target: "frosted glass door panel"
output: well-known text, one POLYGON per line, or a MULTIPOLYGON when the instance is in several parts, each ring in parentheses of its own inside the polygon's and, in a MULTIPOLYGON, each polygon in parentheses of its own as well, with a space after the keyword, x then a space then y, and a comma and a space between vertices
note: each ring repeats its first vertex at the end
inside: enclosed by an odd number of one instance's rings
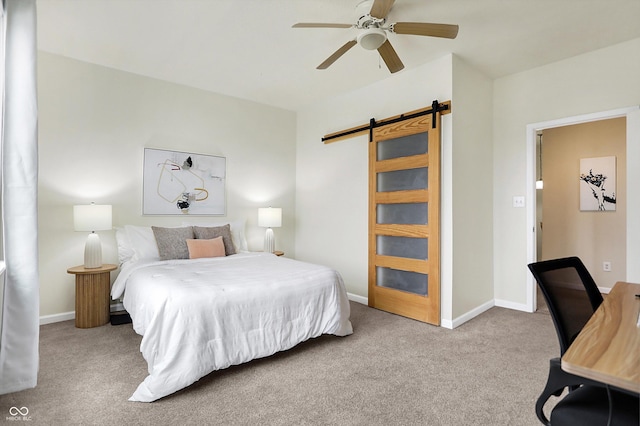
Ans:
POLYGON ((422 238, 401 237, 393 236, 377 236, 377 254, 381 255, 417 259, 426 260, 428 257, 428 238, 422 238))
POLYGON ((434 125, 434 114, 410 114, 411 118, 404 118, 373 129, 369 146, 369 220, 368 253, 369 263, 368 294, 369 306, 437 325, 440 320, 439 231, 440 169, 440 129, 434 125))
POLYGON ((428 134, 427 132, 392 139, 385 141, 379 142, 377 148, 377 160, 380 161, 395 158, 422 154, 426 154, 428 151, 428 134))
POLYGON ((428 185, 428 170, 427 166, 422 168, 410 169, 377 173, 377 192, 387 192, 407 190, 417 190, 426 189, 428 185))
POLYGON ((377 224, 428 224, 428 203, 402 203, 398 204, 377 204, 377 224))
POLYGON ((427 296, 428 282, 428 276, 423 274, 413 272, 396 270, 394 269, 382 267, 377 267, 377 285, 383 287, 396 289, 423 296, 427 296))

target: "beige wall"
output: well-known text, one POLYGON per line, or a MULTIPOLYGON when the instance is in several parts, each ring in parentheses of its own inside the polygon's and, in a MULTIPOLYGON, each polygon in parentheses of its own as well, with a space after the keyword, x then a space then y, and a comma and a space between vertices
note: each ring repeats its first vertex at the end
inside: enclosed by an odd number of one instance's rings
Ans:
MULTIPOLYGON (((185 216, 142 216, 142 180, 143 148, 148 147, 224 156, 227 161, 227 215, 213 219, 246 219, 249 249, 262 250, 264 229, 257 227, 257 208, 271 206, 283 208, 283 227, 275 230, 276 248, 294 255, 295 153, 295 113, 279 109, 73 60, 56 55, 40 52, 38 58, 39 137, 39 262, 41 282, 41 316, 55 316, 73 314, 75 296, 74 277, 66 273, 67 268, 82 264, 86 233, 73 232, 72 205, 92 202, 113 204, 113 226, 129 224, 148 225, 180 225, 185 216)), ((103 245, 103 262, 117 263, 114 231, 99 232, 103 245)), ((201 217, 193 220, 207 221, 212 218, 201 217)))
POLYGON ((626 213, 627 209, 626 196, 626 117, 598 121, 543 130, 543 171, 544 185, 542 201, 543 205, 542 260, 576 255, 581 258, 600 287, 611 288, 616 281, 624 280, 626 276, 626 213), (603 212, 595 211, 579 211, 579 187, 585 183, 578 181, 580 158, 615 156, 617 165, 616 182, 616 210, 603 212), (605 260, 612 263, 612 272, 604 272, 602 264, 605 260))

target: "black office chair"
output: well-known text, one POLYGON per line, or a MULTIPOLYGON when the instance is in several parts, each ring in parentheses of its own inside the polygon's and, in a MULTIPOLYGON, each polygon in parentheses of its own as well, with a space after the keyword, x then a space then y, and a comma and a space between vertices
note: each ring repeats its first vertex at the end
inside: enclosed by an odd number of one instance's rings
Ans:
MULTIPOLYGON (((638 426, 640 422, 640 400, 637 395, 623 390, 607 386, 602 383, 568 373, 561 369, 560 357, 550 359, 550 368, 547 383, 536 403, 536 415, 543 424, 556 426, 563 425, 631 425, 638 426), (566 387, 570 392, 553 407, 549 421, 543 411, 543 407, 551 396, 560 396, 566 387)), ((560 345, 560 356, 564 355, 570 345, 603 300, 595 282, 582 262, 577 256, 534 263, 528 265, 540 288, 546 302, 556 330, 560 345)))

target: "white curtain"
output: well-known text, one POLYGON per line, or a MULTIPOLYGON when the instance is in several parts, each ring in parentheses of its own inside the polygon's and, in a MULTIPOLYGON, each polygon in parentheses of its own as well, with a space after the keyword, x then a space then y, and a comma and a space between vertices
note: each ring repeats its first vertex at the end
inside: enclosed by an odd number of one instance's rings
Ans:
POLYGON ((1 177, 3 254, 6 267, 4 278, 4 287, 0 341, 0 394, 36 387, 38 368, 39 312, 39 290, 37 228, 37 107, 36 84, 36 0, 3 0, 4 48, 2 84, 3 88, 1 156, 1 177))

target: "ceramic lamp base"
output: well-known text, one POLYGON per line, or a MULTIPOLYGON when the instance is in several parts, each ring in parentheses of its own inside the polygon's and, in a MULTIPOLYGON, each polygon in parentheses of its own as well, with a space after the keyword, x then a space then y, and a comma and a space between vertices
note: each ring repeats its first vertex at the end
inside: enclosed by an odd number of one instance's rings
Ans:
POLYGON ((99 236, 95 233, 91 233, 88 237, 85 247, 84 256, 84 267, 88 269, 97 268, 102 267, 102 253, 101 244, 99 236))
POLYGON ((275 241, 274 234, 272 228, 267 228, 265 235, 264 246, 264 252, 273 253, 275 250, 275 241))

